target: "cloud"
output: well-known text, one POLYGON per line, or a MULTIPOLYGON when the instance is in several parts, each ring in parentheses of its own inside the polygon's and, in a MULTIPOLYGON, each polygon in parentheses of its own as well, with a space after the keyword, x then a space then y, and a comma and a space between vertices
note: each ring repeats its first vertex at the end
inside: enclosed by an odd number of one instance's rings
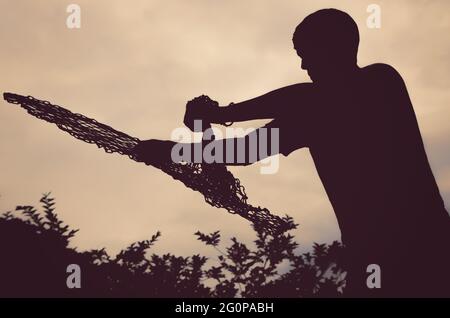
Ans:
MULTIPOLYGON (((362 65, 377 62, 392 63, 404 77, 417 112, 431 162, 446 199, 450 200, 448 188, 450 158, 446 146, 450 132, 447 125, 450 115, 448 86, 449 18, 447 13, 450 5, 447 1, 420 2, 400 1, 382 1, 382 29, 370 30, 365 27, 366 2, 306 1, 205 1, 133 1, 132 5, 121 1, 77 1, 82 10, 82 29, 70 30, 65 27, 65 3, 57 0, 40 3, 30 0, 0 3, 0 37, 3 46, 0 51, 1 89, 43 98, 97 119, 134 136, 168 139, 173 128, 180 126, 186 101, 205 92, 225 104, 250 98, 282 86, 308 80, 306 74, 300 71, 300 62, 292 49, 291 36, 293 29, 304 16, 317 9, 338 6, 353 15, 361 30, 360 61, 362 65)), ((82 248, 107 246, 113 252, 135 240, 147 238, 157 230, 162 230, 163 236, 157 248, 187 255, 197 251, 199 245, 192 234, 198 229, 206 232, 221 229, 227 237, 233 235, 252 241, 252 233, 246 221, 206 205, 200 196, 157 170, 116 155, 108 155, 94 147, 75 140, 55 127, 35 119, 16 107, 2 102, 0 108, 0 165, 2 173, 0 211, 11 209, 17 204, 35 204, 42 192, 53 190, 61 218, 80 230, 76 243, 82 248)), ((302 225, 295 235, 306 245, 314 241, 329 241, 340 238, 336 220, 307 151, 301 151, 281 160, 280 172, 273 176, 260 176, 258 167, 233 169, 246 187, 252 203, 271 208, 275 213, 289 213, 302 225)))

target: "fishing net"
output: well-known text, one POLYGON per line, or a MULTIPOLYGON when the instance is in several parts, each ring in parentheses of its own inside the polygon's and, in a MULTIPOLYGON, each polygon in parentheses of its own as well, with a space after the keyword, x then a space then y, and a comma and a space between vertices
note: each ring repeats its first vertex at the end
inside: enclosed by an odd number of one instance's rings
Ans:
MULTIPOLYGON (((271 214, 268 209, 250 205, 247 201, 245 190, 238 179, 229 172, 224 164, 186 163, 176 163, 170 160, 160 160, 154 159, 151 164, 181 182, 186 186, 201 193, 204 197, 206 202, 212 206, 226 209, 229 213, 236 214, 250 221, 256 230, 265 232, 272 235, 282 233, 295 227, 290 217, 281 217, 271 214)), ((4 98, 7 102, 19 105, 32 115, 38 118, 57 125, 62 130, 67 132, 76 138, 88 143, 95 144, 109 153, 118 153, 127 156, 135 161, 139 161, 135 149, 141 141, 122 132, 116 130, 109 126, 80 114, 74 113, 60 106, 51 104, 50 102, 37 99, 31 96, 26 96, 10 93, 4 93, 4 98)))

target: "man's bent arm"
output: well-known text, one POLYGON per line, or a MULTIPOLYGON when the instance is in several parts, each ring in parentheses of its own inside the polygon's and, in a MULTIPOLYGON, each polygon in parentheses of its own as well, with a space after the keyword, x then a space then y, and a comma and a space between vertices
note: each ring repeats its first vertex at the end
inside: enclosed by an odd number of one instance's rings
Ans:
POLYGON ((211 115, 211 123, 218 123, 235 122, 260 119, 270 119, 275 118, 287 108, 290 107, 298 107, 298 104, 308 104, 310 100, 312 85, 311 83, 300 83, 281 88, 249 100, 237 103, 224 107, 218 107, 211 115))

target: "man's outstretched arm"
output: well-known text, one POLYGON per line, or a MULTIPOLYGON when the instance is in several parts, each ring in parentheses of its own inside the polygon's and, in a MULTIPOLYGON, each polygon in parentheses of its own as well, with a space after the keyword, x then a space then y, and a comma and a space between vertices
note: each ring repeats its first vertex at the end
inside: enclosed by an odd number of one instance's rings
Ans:
POLYGON ((243 166, 251 164, 277 154, 280 152, 279 145, 279 133, 278 129, 261 127, 243 137, 229 138, 225 139, 192 143, 179 143, 172 141, 152 139, 140 142, 133 151, 138 160, 152 165, 159 162, 166 162, 171 161, 177 163, 182 161, 186 162, 205 163, 223 163, 227 165, 239 166, 243 166))

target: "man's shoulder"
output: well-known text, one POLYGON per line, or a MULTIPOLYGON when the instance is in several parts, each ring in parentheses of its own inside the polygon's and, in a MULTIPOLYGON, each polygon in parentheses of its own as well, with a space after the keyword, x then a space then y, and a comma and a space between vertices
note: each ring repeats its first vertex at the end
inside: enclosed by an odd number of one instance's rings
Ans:
POLYGON ((370 80, 378 81, 382 81, 382 83, 387 84, 397 83, 402 80, 401 76, 397 70, 392 66, 387 64, 381 63, 375 63, 361 68, 361 72, 364 77, 370 80))

